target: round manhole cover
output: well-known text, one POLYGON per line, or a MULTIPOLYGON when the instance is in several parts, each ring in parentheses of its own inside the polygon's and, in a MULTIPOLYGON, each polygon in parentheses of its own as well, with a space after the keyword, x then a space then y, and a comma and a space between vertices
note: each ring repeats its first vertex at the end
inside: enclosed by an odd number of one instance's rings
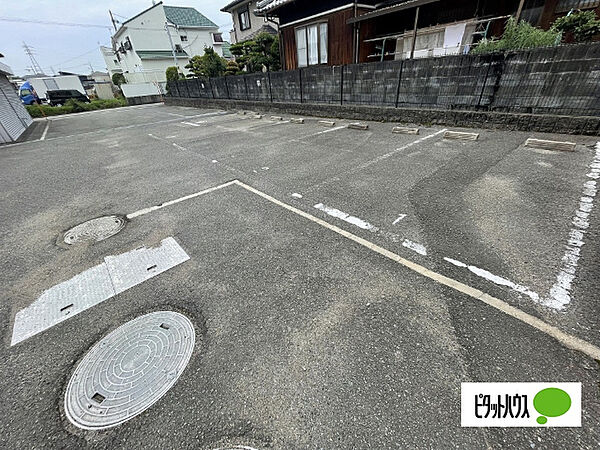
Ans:
POLYGON ((94 345, 77 367, 68 384, 65 396, 65 410, 67 418, 75 425, 83 429, 94 430, 104 429, 118 425, 141 413, 161 398, 175 383, 189 362, 195 342, 195 334, 193 325, 186 317, 179 313, 167 311, 159 311, 142 316, 124 324, 94 345))
POLYGON ((116 234, 124 228, 126 223, 124 218, 114 215, 97 218, 87 221, 72 228, 64 233, 63 239, 64 243, 70 245, 82 242, 99 241, 103 240, 116 234))

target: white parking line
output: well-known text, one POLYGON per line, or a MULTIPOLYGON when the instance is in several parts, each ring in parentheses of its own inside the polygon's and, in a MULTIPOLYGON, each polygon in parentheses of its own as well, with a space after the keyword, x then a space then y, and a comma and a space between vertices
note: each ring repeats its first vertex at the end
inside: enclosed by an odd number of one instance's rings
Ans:
POLYGON ((400 214, 397 219, 394 220, 392 224, 393 225, 395 225, 405 218, 408 215, 404 214, 400 214))
POLYGON ((595 156, 593 160, 590 164, 590 171, 587 175, 588 179, 583 186, 582 196, 579 202, 579 206, 572 219, 572 223, 573 227, 570 231, 565 253, 561 261, 562 265, 556 277, 556 281, 550 290, 549 297, 544 299, 544 305, 560 310, 565 308, 571 302, 570 291, 576 275, 581 248, 584 244, 584 238, 589 226, 588 218, 593 208, 594 199, 597 193, 597 183, 596 179, 600 178, 600 141, 595 146, 595 156))
POLYGON ((389 259, 394 261, 409 269, 438 283, 465 294, 490 306, 520 321, 529 325, 559 341, 564 346, 584 353, 594 359, 600 359, 600 349, 592 344, 577 337, 568 334, 536 317, 522 311, 497 298, 457 281, 435 272, 368 241, 299 209, 278 200, 267 194, 237 180, 233 183, 271 202, 334 232, 389 259))
POLYGON ((321 203, 319 203, 313 206, 315 208, 322 211, 331 216, 339 219, 363 229, 373 232, 377 232, 379 228, 357 217, 348 214, 344 212, 334 208, 328 206, 321 203))
POLYGON ((501 286, 506 286, 518 292, 526 295, 536 302, 539 302, 539 295, 527 287, 513 282, 503 277, 494 274, 484 269, 472 265, 468 265, 460 261, 448 257, 444 257, 444 260, 458 267, 466 268, 476 275, 501 286))
MULTIPOLYGON (((333 128, 318 132, 308 136, 315 136, 332 132, 346 128, 346 126, 339 126, 334 128, 333 128)), ((308 137, 307 135, 306 137, 308 137)))
POLYGON ((131 213, 126 216, 129 219, 135 218, 149 213, 163 208, 169 206, 203 195, 204 195, 231 185, 236 183, 234 180, 229 182, 188 195, 161 204, 146 208, 141 209, 135 212, 131 213))
POLYGON ((45 128, 42 135, 39 140, 41 141, 45 140, 49 127, 50 123, 49 120, 46 124, 45 128))
POLYGON ((421 255, 426 256, 427 256, 427 251, 426 247, 419 243, 406 239, 402 242, 403 246, 421 255))
POLYGON ((520 310, 499 299, 472 287, 433 271, 421 265, 400 256, 367 240, 279 200, 238 180, 234 180, 227 183, 159 205, 141 210, 128 215, 127 218, 134 218, 176 203, 215 191, 231 185, 236 185, 265 199, 274 204, 315 223, 360 245, 393 261, 427 278, 464 294, 512 317, 550 336, 566 347, 579 351, 596 360, 600 360, 600 348, 584 340, 564 332, 558 328, 545 322, 538 318, 520 310))

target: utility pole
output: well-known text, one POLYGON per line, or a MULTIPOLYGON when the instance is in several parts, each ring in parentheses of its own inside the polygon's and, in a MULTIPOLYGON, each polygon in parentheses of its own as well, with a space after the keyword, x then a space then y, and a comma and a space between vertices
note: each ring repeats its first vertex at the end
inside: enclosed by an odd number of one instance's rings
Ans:
POLYGON ((116 22, 111 11, 112 10, 109 10, 109 14, 110 14, 111 21, 115 30, 116 31, 117 31, 117 27, 116 22))
POLYGON ((171 34, 170 36, 169 26, 168 22, 165 22, 165 29, 167 33, 169 40, 172 52, 173 60, 174 60, 174 64, 178 71, 179 73, 179 68, 176 56, 175 48, 172 39, 171 34))
POLYGON ((410 56, 410 59, 413 59, 416 45, 418 22, 419 17, 420 7, 416 7, 414 26, 413 31, 412 44, 410 56))
POLYGON ((516 15, 515 20, 517 23, 519 22, 522 11, 524 6, 524 1, 526 0, 520 0, 518 8, 516 15))
POLYGON ((23 41, 23 47, 25 51, 25 52, 29 57, 31 61, 34 73, 37 73, 42 74, 43 72, 41 67, 35 58, 33 50, 34 50, 33 47, 29 46, 23 41))

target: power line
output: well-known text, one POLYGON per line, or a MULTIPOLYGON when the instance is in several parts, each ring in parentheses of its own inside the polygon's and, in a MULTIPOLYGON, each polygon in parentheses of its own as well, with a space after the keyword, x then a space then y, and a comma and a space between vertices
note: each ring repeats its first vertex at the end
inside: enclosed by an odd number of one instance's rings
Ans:
POLYGON ((12 22, 21 23, 32 23, 46 25, 70 26, 75 27, 87 27, 98 28, 111 29, 111 27, 106 25, 92 24, 75 23, 69 22, 63 22, 47 21, 30 19, 16 18, 4 17, 0 17, 0 21, 12 22))
MULTIPOLYGON (((64 22, 58 22, 37 20, 18 18, 14 18, 0 17, 0 21, 14 22, 19 23, 30 23, 46 25, 70 26, 75 27, 85 27, 100 28, 107 29, 112 31, 112 27, 107 25, 91 24, 78 23, 64 22)), ((164 28, 141 27, 127 26, 128 29, 137 30, 141 30, 164 31, 164 28)), ((221 28, 224 26, 230 26, 228 25, 223 25, 221 26, 217 26, 217 28, 221 28)), ((185 29, 185 26, 181 27, 185 29)))

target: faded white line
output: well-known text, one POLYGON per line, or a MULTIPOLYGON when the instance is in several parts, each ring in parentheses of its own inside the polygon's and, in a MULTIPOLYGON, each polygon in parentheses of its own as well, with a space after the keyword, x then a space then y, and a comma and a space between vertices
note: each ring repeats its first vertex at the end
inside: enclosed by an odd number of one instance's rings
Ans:
POLYGON ((412 241, 407 239, 405 239, 402 243, 403 246, 419 254, 426 256, 427 252, 426 247, 421 244, 412 241))
POLYGON ((449 287, 457 291, 465 294, 490 306, 520 321, 529 325, 559 341, 562 345, 581 352, 596 360, 600 359, 600 349, 592 344, 574 336, 568 334, 536 317, 522 311, 497 298, 457 281, 435 272, 368 241, 299 209, 280 201, 269 195, 235 179, 235 184, 273 203, 336 233, 387 258, 436 282, 449 287))
POLYGON ((344 212, 334 208, 328 206, 321 203, 314 205, 314 209, 315 208, 326 213, 331 216, 339 219, 363 229, 367 230, 371 232, 376 232, 379 228, 357 217, 348 214, 344 212))
POLYGON ((292 193, 291 196, 295 198, 300 199, 304 197, 301 194, 297 193, 292 193))
POLYGON ((312 136, 315 136, 324 134, 347 128, 345 127, 347 126, 340 126, 314 133, 308 136, 305 136, 304 138, 312 136))
POLYGON ((131 213, 126 216, 128 219, 132 219, 169 206, 203 195, 204 195, 231 185, 235 183, 235 181, 231 181, 226 183, 213 187, 182 197, 161 204, 138 210, 138 211, 131 213))
POLYGON ((458 267, 466 268, 476 275, 498 285, 505 286, 529 297, 538 303, 540 299, 538 294, 527 287, 513 282, 507 279, 475 266, 466 264, 460 261, 450 258, 444 257, 444 260, 458 267))
POLYGON ((400 214, 397 219, 394 220, 392 224, 395 225, 405 218, 408 215, 404 214, 400 214))
MULTIPOLYGON (((418 139, 385 154, 379 156, 331 178, 322 182, 313 185, 305 192, 311 192, 320 187, 339 181, 340 177, 349 175, 369 167, 393 156, 398 153, 435 137, 447 131, 447 129, 443 129, 436 132, 418 139)), ((331 131, 330 129, 325 131, 331 131)))
POLYGON ((149 248, 143 247, 118 255, 104 257, 104 262, 46 290, 31 304, 18 312, 15 317, 11 342, 12 346, 48 329, 78 314, 190 259, 174 238, 170 237, 162 240, 159 246, 149 248))
POLYGON ((572 219, 573 228, 571 228, 567 242, 565 254, 561 260, 561 267, 556 277, 556 281, 550 290, 548 297, 544 298, 543 302, 546 306, 561 310, 565 308, 571 301, 571 296, 570 292, 576 275, 581 248, 584 244, 585 234, 589 226, 589 216, 593 208, 593 203, 597 193, 597 179, 600 178, 600 141, 595 146, 595 155, 589 167, 590 171, 586 176, 591 179, 586 181, 583 186, 582 195, 579 202, 579 206, 572 219))
POLYGON ((192 126, 197 127, 202 126, 196 123, 183 121, 183 122, 180 123, 192 126))
POLYGON ((46 140, 45 139, 49 128, 50 123, 49 120, 46 124, 46 125, 42 134, 42 135, 39 140, 42 141, 46 140))

